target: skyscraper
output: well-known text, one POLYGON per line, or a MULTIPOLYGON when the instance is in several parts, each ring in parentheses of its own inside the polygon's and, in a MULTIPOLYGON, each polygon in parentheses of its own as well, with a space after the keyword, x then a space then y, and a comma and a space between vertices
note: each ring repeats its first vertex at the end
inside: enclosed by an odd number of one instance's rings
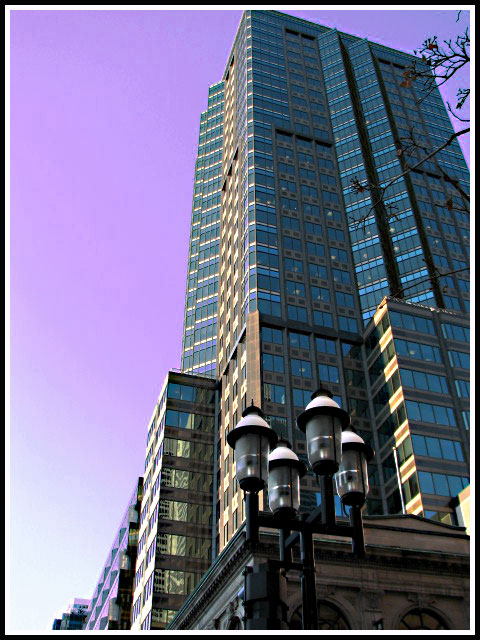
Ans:
MULTIPOLYGON (((185 313, 182 365, 184 372, 216 375, 220 388, 215 459, 218 476, 214 497, 218 527, 215 553, 222 549, 242 521, 242 497, 235 478, 235 464, 225 438, 252 400, 263 409, 272 427, 290 440, 300 457, 305 457, 305 437, 295 426, 295 419, 316 387, 326 385, 352 417, 353 425, 378 453, 370 468, 371 489, 368 513, 396 512, 402 509, 448 521, 456 513, 450 499, 468 482, 468 338, 469 284, 468 269, 469 217, 459 193, 444 176, 452 177, 468 193, 469 175, 457 140, 396 182, 380 197, 388 181, 404 172, 409 156, 411 165, 449 139, 453 129, 438 90, 427 91, 421 83, 406 86, 404 73, 417 59, 408 54, 275 11, 245 11, 221 81, 209 89, 208 109, 201 115, 199 145, 195 177, 185 313), (387 307, 383 322, 394 326, 387 339, 378 328, 382 313, 375 313, 380 302, 387 307), (411 154, 398 152, 408 144, 411 154)), ((308 508, 320 500, 313 477, 307 475, 302 486, 302 503, 308 508)))

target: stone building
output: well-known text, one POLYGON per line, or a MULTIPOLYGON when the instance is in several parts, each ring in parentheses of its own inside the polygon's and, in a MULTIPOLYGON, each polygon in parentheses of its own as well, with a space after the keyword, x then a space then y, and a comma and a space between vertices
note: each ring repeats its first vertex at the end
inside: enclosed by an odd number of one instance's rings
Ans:
MULTIPOLYGON (((343 630, 409 630, 430 629, 463 630, 469 628, 469 539, 464 529, 412 515, 366 516, 364 520, 366 547, 366 556, 362 559, 355 559, 348 544, 339 538, 324 537, 315 539, 316 589, 320 629, 343 630)), ((245 629, 244 610, 244 571, 246 566, 258 565, 279 558, 275 533, 262 530, 260 543, 253 551, 245 542, 245 527, 241 527, 187 600, 167 629, 172 630, 212 630, 245 629)), ((287 574, 288 629, 301 629, 302 599, 299 574, 292 571, 287 574)))

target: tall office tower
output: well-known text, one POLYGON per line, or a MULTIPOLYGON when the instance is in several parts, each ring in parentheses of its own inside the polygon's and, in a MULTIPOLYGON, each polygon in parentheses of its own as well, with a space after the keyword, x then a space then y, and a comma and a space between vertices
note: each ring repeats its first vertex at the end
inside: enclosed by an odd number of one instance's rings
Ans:
POLYGON ((223 81, 209 88, 208 109, 201 114, 199 139, 198 156, 196 161, 189 256, 186 291, 182 361, 182 371, 196 374, 215 375, 215 367, 218 300, 218 278, 222 166, 223 138, 223 81))
POLYGON ((212 540, 213 440, 214 436, 215 382, 209 378, 169 371, 148 426, 144 479, 139 528, 138 556, 136 560, 131 629, 164 629, 198 583, 210 565, 212 554, 212 540))
MULTIPOLYGON (((192 220, 182 370, 213 372, 212 357, 216 321, 216 375, 221 387, 215 454, 218 476, 215 492, 218 529, 215 554, 224 547, 243 519, 242 500, 235 477, 235 464, 225 438, 252 400, 263 409, 273 429, 288 438, 299 455, 305 459, 305 437, 295 426, 295 419, 318 386, 327 386, 352 417, 354 427, 376 451, 386 446, 370 466, 371 496, 367 507, 369 514, 401 510, 400 494, 393 497, 390 476, 392 446, 399 456, 404 435, 390 433, 387 444, 383 439, 388 430, 383 422, 397 419, 388 390, 382 397, 388 407, 377 420, 368 369, 372 352, 364 346, 365 328, 386 295, 407 305, 405 314, 417 315, 411 303, 422 303, 436 333, 424 343, 441 350, 445 373, 432 364, 426 395, 439 393, 437 404, 454 412, 455 424, 431 423, 422 449, 420 436, 413 443, 420 475, 420 490, 433 498, 408 505, 415 513, 428 515, 446 510, 445 499, 435 502, 435 477, 440 458, 434 451, 456 451, 449 494, 464 485, 468 438, 461 419, 468 372, 451 367, 454 349, 444 347, 452 337, 438 332, 449 324, 464 328, 468 323, 468 217, 463 199, 444 175, 454 178, 467 193, 469 174, 457 141, 399 180, 380 198, 382 187, 425 154, 443 144, 454 131, 437 88, 427 93, 421 83, 405 86, 405 69, 418 59, 405 53, 274 11, 244 11, 222 81, 209 90, 209 109, 202 115, 192 220), (441 308, 452 312, 452 323, 430 318, 444 318, 441 308), (353 190, 352 179, 362 188, 353 190)), ((404 405, 411 423, 418 420, 412 385, 419 391, 415 369, 429 359, 408 354, 409 373, 400 372, 410 386, 404 405)), ((302 504, 310 508, 320 497, 313 476, 307 475, 302 485, 302 504)), ((388 385, 392 370, 380 373, 388 385)), ((463 363, 465 343, 458 348, 463 363)), ((401 350, 408 339, 398 338, 401 350)), ((400 365, 407 354, 398 352, 400 365)), ((382 353, 387 344, 379 340, 382 353)))

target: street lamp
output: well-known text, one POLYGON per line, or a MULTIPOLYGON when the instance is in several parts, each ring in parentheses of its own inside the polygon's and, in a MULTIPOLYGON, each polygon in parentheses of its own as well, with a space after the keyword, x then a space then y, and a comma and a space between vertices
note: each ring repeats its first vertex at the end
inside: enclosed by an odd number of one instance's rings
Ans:
POLYGON ((352 547, 355 555, 364 555, 365 551, 364 544, 363 523, 361 513, 361 509, 365 503, 369 488, 367 464, 374 458, 374 450, 363 441, 361 437, 349 428, 342 433, 342 460, 338 471, 335 475, 336 487, 343 505, 350 507, 350 523, 353 531, 352 540, 352 547))
POLYGON ((350 430, 347 430, 342 433, 342 460, 338 471, 335 475, 337 492, 340 497, 343 504, 347 506, 356 507, 362 507, 366 500, 369 488, 367 466, 373 457, 374 453, 370 446, 366 444, 359 435, 350 430))
POLYGON ((285 440, 281 439, 278 443, 276 448, 270 453, 268 464, 268 493, 269 507, 274 514, 285 518, 295 517, 298 512, 300 505, 300 478, 304 476, 307 471, 306 465, 298 459, 298 456, 292 451, 290 443, 285 440))
POLYGON ((334 400, 330 391, 321 388, 312 394, 311 402, 307 406, 304 412, 297 417, 297 427, 306 434, 308 460, 316 476, 332 475, 338 470, 341 457, 341 439, 342 431, 350 425, 350 417, 346 411, 342 410, 334 400))
POLYGON ((265 420, 263 412, 257 407, 253 405, 253 400, 252 405, 243 411, 242 418, 233 430, 228 433, 226 442, 235 450, 236 471, 237 479, 241 489, 247 492, 258 492, 262 490, 266 483, 268 472, 268 457, 270 449, 278 442, 278 436, 265 420))
POLYGON ((237 477, 241 488, 245 491, 246 515, 246 542, 254 546, 258 543, 260 527, 279 530, 280 558, 262 565, 262 583, 249 566, 245 572, 245 606, 247 629, 285 629, 285 606, 280 595, 261 585, 283 584, 285 572, 292 569, 300 571, 303 606, 303 628, 315 631, 318 627, 313 540, 313 534, 325 534, 351 538, 353 554, 363 556, 365 552, 361 509, 368 493, 367 465, 374 455, 373 451, 352 428, 349 414, 338 406, 329 390, 321 388, 312 394, 311 401, 297 419, 297 427, 306 434, 308 460, 320 486, 322 504, 309 514, 298 515, 300 504, 300 479, 307 470, 286 440, 280 440, 267 423, 261 410, 253 405, 243 412, 242 419, 227 436, 227 442, 235 451, 237 477), (334 476, 338 493, 344 506, 350 506, 350 524, 336 523, 333 480, 334 476), (271 513, 258 511, 258 492, 268 487, 268 500, 271 513), (292 562, 292 548, 299 541, 301 562, 292 562), (272 616, 272 610, 283 612, 281 621, 272 616), (273 606, 265 606, 270 601, 273 606))
POLYGON ((258 493, 267 485, 268 469, 268 458, 270 451, 276 444, 278 440, 278 436, 265 420, 263 412, 252 403, 252 405, 243 411, 242 418, 233 430, 228 433, 226 438, 228 443, 235 453, 236 473, 240 488, 246 493, 245 500, 247 538, 251 539, 254 543, 258 541, 258 493))
POLYGON ((308 459, 321 490, 322 504, 321 503, 323 521, 328 526, 333 526, 335 522, 335 511, 333 481, 333 476, 339 468, 342 456, 342 432, 349 427, 351 422, 349 414, 338 406, 329 390, 320 388, 311 395, 311 401, 306 408, 297 418, 297 427, 306 434, 308 459))

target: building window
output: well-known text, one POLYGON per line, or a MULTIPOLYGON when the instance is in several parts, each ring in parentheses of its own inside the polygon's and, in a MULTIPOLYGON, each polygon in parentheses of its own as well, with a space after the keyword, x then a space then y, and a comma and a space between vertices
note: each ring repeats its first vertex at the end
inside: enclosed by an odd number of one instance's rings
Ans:
POLYGON ((433 323, 430 319, 410 315, 402 312, 390 311, 389 313, 392 326, 401 328, 421 333, 427 333, 425 334, 435 335, 435 329, 433 323))
POLYGON ((283 340, 282 335, 282 331, 280 330, 268 327, 262 327, 261 333, 262 341, 267 342, 278 344, 282 344, 283 340))
POLYGON ((150 612, 143 622, 141 626, 141 629, 144 630, 150 630, 151 625, 151 621, 152 613, 150 612))
POLYGON ((288 280, 286 282, 286 288, 287 294, 292 295, 298 296, 305 297, 305 284, 288 280))
POLYGON ((317 351, 321 353, 326 353, 334 355, 336 354, 336 344, 335 340, 331 340, 326 338, 320 338, 316 337, 316 343, 317 351))
POLYGON ((428 362, 442 363, 440 352, 438 347, 421 343, 399 339, 394 340, 396 351, 399 356, 422 360, 428 362))
MULTIPOLYGON (((324 601, 317 601, 318 629, 327 630, 350 630, 351 628, 347 620, 337 607, 324 601)), ((290 621, 290 630, 302 630, 302 607, 300 606, 294 613, 290 621)))
POLYGON ((292 305, 287 305, 287 312, 288 318, 294 320, 302 322, 307 322, 307 312, 305 308, 300 306, 292 305))
POLYGON ((262 353, 262 359, 263 367, 264 371, 270 371, 278 373, 284 373, 284 362, 283 357, 265 353, 262 353))
POLYGON ((324 382, 339 383, 339 375, 338 368, 334 366, 318 363, 318 369, 319 381, 324 382))
POLYGON ((448 351, 451 366, 456 367, 463 368, 468 370, 470 367, 470 357, 469 353, 467 353, 456 351, 448 351))
POLYGON ((311 399, 312 394, 311 390, 307 390, 294 388, 292 390, 293 403, 295 407, 304 407, 310 403, 311 399))
POLYGON ((329 303, 330 301, 330 295, 328 289, 312 286, 311 288, 312 298, 314 301, 319 302, 329 303))
POLYGON ((290 332, 289 337, 290 346, 304 349, 308 350, 310 346, 309 339, 308 335, 290 332))
POLYGON ((421 493, 436 495, 456 497, 469 483, 469 479, 467 477, 452 475, 447 475, 436 473, 432 473, 419 470, 418 475, 421 493))
POLYGON ((152 616, 151 621, 155 624, 167 625, 173 618, 177 612, 176 610, 162 609, 157 609, 153 608, 152 611, 152 616))
POLYGON ((406 614, 401 620, 398 628, 402 630, 444 630, 448 629, 444 621, 435 613, 431 611, 419 608, 417 608, 406 614))
POLYGON ((329 327, 333 327, 332 314, 325 312, 314 310, 313 315, 314 324, 320 326, 329 327))
POLYGON ((348 317, 339 315, 338 318, 339 329, 345 331, 351 332, 353 333, 358 332, 358 328, 357 321, 353 318, 348 317))
POLYGON ((240 620, 237 616, 234 616, 230 621, 228 625, 228 630, 241 630, 242 628, 240 620))
POLYGON ((312 372, 311 363, 307 361, 295 359, 291 359, 291 364, 292 374, 295 376, 310 378, 312 377, 312 372))
POLYGON ((281 385, 275 385, 267 383, 264 383, 263 388, 264 395, 264 399, 269 402, 273 402, 281 404, 285 404, 285 387, 281 385))

